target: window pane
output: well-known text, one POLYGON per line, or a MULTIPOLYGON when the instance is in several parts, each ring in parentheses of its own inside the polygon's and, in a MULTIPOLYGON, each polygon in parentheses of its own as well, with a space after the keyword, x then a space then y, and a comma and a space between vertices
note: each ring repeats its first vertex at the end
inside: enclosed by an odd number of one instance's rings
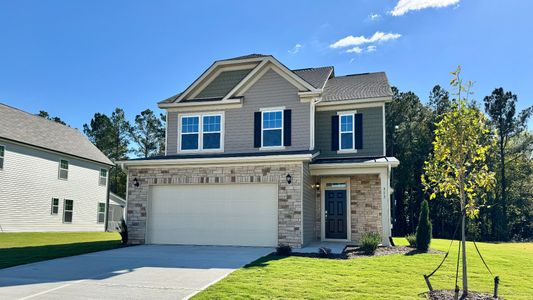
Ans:
POLYGON ((204 133, 203 136, 203 148, 206 149, 220 149, 220 133, 204 133))
POLYGON ((282 145, 281 140, 281 129, 277 130, 264 130, 263 133, 263 146, 280 146, 282 145))
POLYGON ((351 133, 342 133, 341 136, 341 149, 353 149, 353 134, 351 133))
POLYGON ((68 166, 68 161, 64 160, 61 160, 60 165, 61 165, 61 169, 68 169, 69 165, 68 166))
POLYGON ((99 203, 99 208, 98 206, 99 212, 104 213, 105 213, 105 203, 99 203))
POLYGON ((184 150, 194 150, 198 149, 198 134, 183 134, 182 137, 182 142, 181 149, 184 150))
POLYGON ((73 201, 71 200, 65 200, 65 210, 72 210, 73 208, 73 201))
POLYGON ((99 213, 98 216, 98 223, 102 223, 105 222, 105 214, 101 213, 99 213))
POLYGON ((344 115, 346 116, 341 116, 341 132, 352 132, 353 130, 353 116, 351 115, 344 115))
POLYGON ((182 125, 181 132, 184 133, 197 133, 199 128, 199 117, 183 117, 182 120, 182 125))
POLYGON ((203 119, 203 131, 206 132, 219 132, 221 127, 220 125, 221 121, 221 116, 204 116, 203 119))
POLYGON ((263 128, 266 129, 270 129, 274 128, 279 129, 277 128, 282 128, 282 114, 281 110, 276 112, 264 112, 263 115, 263 128))
POLYGON ((0 146, 0 157, 2 157, 3 159, 4 155, 5 147, 4 146, 0 146))
POLYGON ((59 177, 62 179, 68 179, 68 171, 63 169, 62 168, 59 172, 59 177))
POLYGON ((4 162, 4 158, 2 157, 0 157, 0 169, 3 169, 4 162))
POLYGON ((71 223, 72 221, 72 212, 64 212, 64 222, 67 223, 71 223))
POLYGON ((107 177, 107 170, 105 169, 101 169, 100 176, 103 177, 107 177))

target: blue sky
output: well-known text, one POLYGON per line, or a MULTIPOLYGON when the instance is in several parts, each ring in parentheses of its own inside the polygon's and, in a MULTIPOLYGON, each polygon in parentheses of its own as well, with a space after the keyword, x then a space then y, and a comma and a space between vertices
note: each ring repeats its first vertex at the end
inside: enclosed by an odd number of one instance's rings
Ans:
POLYGON ((387 71, 390 82, 402 91, 413 90, 425 101, 431 88, 436 84, 448 87, 451 72, 459 63, 463 68, 463 78, 475 81, 474 97, 480 101, 496 87, 501 86, 518 94, 520 108, 533 104, 533 21, 531 17, 533 1, 461 0, 427 0, 423 2, 445 7, 418 9, 423 7, 418 0, 385 1, 375 0, 349 1, 127 1, 0 1, 0 101, 30 112, 45 110, 62 118, 73 127, 81 128, 97 112, 109 113, 116 107, 123 107, 130 119, 146 108, 157 110, 156 102, 179 92, 187 86, 215 60, 252 53, 272 54, 290 68, 300 68, 333 65, 337 75, 377 71, 387 71))

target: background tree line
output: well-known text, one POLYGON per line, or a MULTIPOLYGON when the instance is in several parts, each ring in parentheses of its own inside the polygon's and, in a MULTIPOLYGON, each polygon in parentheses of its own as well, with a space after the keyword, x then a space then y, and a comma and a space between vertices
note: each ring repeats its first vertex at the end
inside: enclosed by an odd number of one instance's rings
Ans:
MULTIPOLYGON (((83 124, 83 131, 92 143, 105 154, 108 158, 114 162, 128 159, 132 153, 135 157, 140 157, 145 158, 164 154, 165 150, 165 125, 166 121, 165 116, 161 114, 158 117, 152 110, 147 109, 135 116, 133 123, 130 123, 126 117, 125 113, 121 108, 117 108, 109 115, 96 112, 88 124, 83 124)), ((110 169, 109 174, 110 190, 121 197, 125 197, 126 187, 126 174, 119 166, 115 166, 110 169)), ((40 111, 37 115, 42 117, 68 126, 65 122, 58 117, 52 117, 45 111, 40 111)))
MULTIPOLYGON (((496 172, 496 188, 481 207, 478 218, 468 220, 468 234, 470 239, 475 238, 479 240, 520 240, 533 238, 533 133, 527 130, 527 122, 533 112, 533 106, 519 112, 516 109, 517 95, 498 87, 489 95, 483 98, 483 111, 475 101, 471 104, 473 108, 484 112, 490 121, 491 134, 498 140, 498 146, 489 155, 489 168, 496 172)), ((425 105, 416 94, 410 91, 402 92, 393 87, 393 101, 386 106, 387 155, 397 157, 401 163, 394 171, 392 183, 394 190, 393 235, 400 236, 415 232, 418 221, 420 203, 427 198, 421 180, 424 164, 433 148, 435 124, 441 120, 443 114, 451 109, 452 100, 448 91, 437 85, 431 91, 425 105)), ((429 201, 430 213, 432 220, 434 237, 451 238, 460 217, 459 207, 452 201, 429 201)))

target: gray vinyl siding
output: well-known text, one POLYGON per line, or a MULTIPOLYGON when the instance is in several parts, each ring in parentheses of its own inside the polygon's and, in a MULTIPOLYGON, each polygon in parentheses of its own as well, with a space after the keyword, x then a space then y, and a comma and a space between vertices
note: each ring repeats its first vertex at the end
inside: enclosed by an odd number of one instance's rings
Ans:
POLYGON ((309 162, 304 162, 303 165, 303 207, 303 245, 309 244, 317 239, 317 235, 315 231, 316 217, 316 193, 313 187, 314 183, 313 178, 310 173, 309 166, 309 162))
POLYGON ((204 98, 223 97, 245 77, 252 69, 248 69, 246 70, 238 70, 221 72, 214 80, 210 83, 195 97, 200 99, 204 98))
POLYGON ((0 231, 9 232, 34 231, 104 231, 104 223, 97 223, 97 216, 98 202, 106 202, 107 186, 99 186, 99 174, 101 168, 109 168, 106 166, 67 156, 48 152, 9 142, 0 139, 0 144, 6 145, 4 170, 0 170, 0 231), (72 223, 68 224, 63 224, 64 199, 74 200, 74 207, 72 223), (58 180, 58 169, 60 159, 65 159, 69 161, 69 167, 68 180, 58 180), (51 215, 51 198, 59 198, 59 210, 57 215, 51 215))
POLYGON ((315 140, 316 149, 321 151, 320 158, 335 157, 357 157, 380 156, 384 155, 383 150, 383 111, 382 107, 374 107, 370 108, 361 108, 357 109, 357 113, 361 113, 363 117, 363 148, 357 150, 357 153, 345 153, 341 154, 331 150, 331 120, 332 116, 337 115, 338 111, 322 111, 316 112, 316 136, 315 140))
MULTIPOLYGON (((224 153, 241 153, 263 151, 254 147, 254 112, 258 112, 262 108, 269 108, 284 107, 292 110, 292 145, 285 148, 286 151, 303 150, 309 150, 310 142, 310 107, 309 103, 301 103, 298 94, 298 89, 273 70, 271 70, 266 73, 245 92, 242 107, 234 109, 225 109, 224 126, 225 124, 224 141, 224 153)), ((169 112, 167 148, 167 154, 172 155, 177 153, 178 145, 178 112, 169 112)), ((195 112, 222 111, 215 106, 208 110, 200 110, 195 112)), ((188 114, 193 112, 185 112, 188 114)))

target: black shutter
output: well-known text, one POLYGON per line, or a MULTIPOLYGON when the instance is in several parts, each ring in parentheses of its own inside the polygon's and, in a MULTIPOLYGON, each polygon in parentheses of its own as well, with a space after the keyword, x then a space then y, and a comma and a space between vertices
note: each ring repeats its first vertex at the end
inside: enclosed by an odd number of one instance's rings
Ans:
POLYGON ((363 147, 363 129, 362 114, 359 113, 354 115, 355 138, 355 149, 362 149, 363 147))
POLYGON ((261 112, 255 112, 254 115, 254 148, 260 148, 261 146, 261 127, 262 117, 261 112))
POLYGON ((331 119, 331 151, 335 151, 339 150, 339 117, 338 115, 334 115, 331 119))
POLYGON ((290 109, 286 110, 284 110, 283 129, 284 130, 283 143, 284 146, 291 146, 291 138, 292 134, 291 123, 292 118, 291 117, 292 114, 290 109))

